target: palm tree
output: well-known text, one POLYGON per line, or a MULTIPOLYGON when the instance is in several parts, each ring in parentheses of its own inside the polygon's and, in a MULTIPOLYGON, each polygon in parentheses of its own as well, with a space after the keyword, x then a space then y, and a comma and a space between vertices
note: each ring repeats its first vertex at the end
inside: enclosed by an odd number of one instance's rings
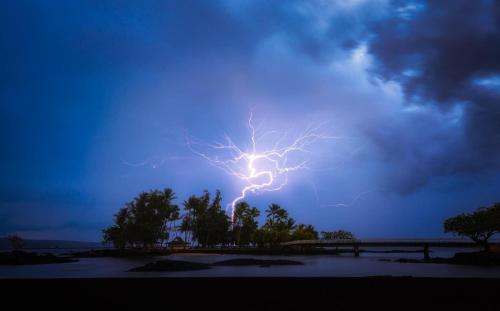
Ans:
POLYGON ((267 215, 266 225, 265 223, 264 228, 269 236, 271 244, 275 246, 279 244, 280 242, 288 240, 290 235, 290 231, 295 227, 295 221, 289 217, 288 212, 277 204, 272 203, 266 211, 267 215))
POLYGON ((273 217, 278 214, 283 212, 280 211, 284 211, 278 204, 272 203, 273 204, 269 205, 267 210, 266 211, 267 214, 266 217, 273 217))
POLYGON ((176 196, 174 192, 171 188, 167 188, 163 190, 163 200, 167 201, 169 203, 176 199, 176 196))
POLYGON ((247 216, 252 219, 254 219, 260 216, 260 212, 257 208, 253 207, 248 210, 248 214, 247 216))
POLYGON ((241 232, 247 212, 250 208, 249 204, 245 202, 240 202, 236 204, 233 216, 232 228, 235 235, 236 245, 240 245, 241 232))
POLYGON ((246 202, 239 202, 235 207, 233 220, 232 224, 233 240, 237 245, 241 245, 243 239, 243 244, 248 244, 252 242, 252 239, 256 229, 257 229, 258 225, 256 218, 260 216, 260 211, 256 208, 251 206, 246 202))
POLYGON ((279 205, 274 203, 270 205, 266 211, 267 215, 266 216, 271 225, 275 224, 276 223, 280 223, 286 221, 288 218, 288 212, 279 205))

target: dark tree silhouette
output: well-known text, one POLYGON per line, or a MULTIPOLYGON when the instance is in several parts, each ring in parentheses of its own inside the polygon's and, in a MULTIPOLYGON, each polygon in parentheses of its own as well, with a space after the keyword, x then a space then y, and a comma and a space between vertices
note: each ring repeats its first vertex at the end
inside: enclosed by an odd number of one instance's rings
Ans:
POLYGON ((488 240, 496 233, 500 232, 500 203, 496 203, 490 207, 482 207, 477 209, 471 213, 463 213, 445 220, 444 225, 444 232, 452 232, 460 236, 466 236, 468 237, 478 244, 483 246, 487 252, 489 248, 488 240))
POLYGON ((298 224, 293 232, 292 231, 291 238, 293 240, 314 240, 318 239, 318 233, 312 225, 308 225, 300 224, 299 225, 298 224))
POLYGON ((288 212, 277 204, 271 204, 266 211, 266 222, 259 233, 259 239, 265 243, 269 243, 271 247, 277 247, 280 243, 285 242, 290 240, 291 236, 291 230, 293 230, 295 226, 295 221, 289 217, 288 212))
POLYGON ((228 243, 228 234, 230 223, 229 218, 222 208, 221 205, 222 197, 220 191, 216 191, 216 195, 212 202, 210 202, 210 195, 208 191, 204 191, 204 193, 201 197, 193 196, 189 197, 184 203, 184 209, 186 213, 183 218, 183 221, 181 225, 181 231, 191 233, 191 239, 196 241, 201 245, 205 247, 228 243))
POLYGON ((351 240, 355 239, 354 235, 352 232, 344 230, 337 230, 335 231, 327 232, 325 231, 321 232, 322 239, 327 240, 351 240))
POLYGON ((161 246, 164 240, 168 239, 169 227, 169 222, 175 221, 178 217, 179 213, 179 208, 171 202, 175 199, 175 194, 171 189, 167 188, 162 191, 156 190, 142 193, 131 202, 119 210, 114 219, 115 224, 103 230, 103 238, 104 242, 111 242, 116 248, 124 248, 128 246, 144 248, 152 248, 159 242, 161 246))
MULTIPOLYGON (((114 215, 114 224, 103 230, 103 242, 111 242, 117 248, 122 248, 130 247, 147 249, 156 246, 163 246, 165 240, 169 240, 171 231, 177 234, 178 230, 184 233, 184 241, 197 244, 203 247, 211 247, 233 243, 239 246, 248 246, 252 245, 278 247, 280 243, 292 240, 305 240, 318 239, 318 233, 312 225, 296 224, 285 209, 277 204, 271 204, 266 210, 266 222, 260 229, 258 225, 259 210, 245 202, 240 202, 236 204, 232 223, 221 206, 222 198, 220 191, 216 191, 215 195, 212 200, 209 192, 205 190, 201 196, 193 195, 183 202, 184 214, 180 216, 178 207, 172 203, 175 198, 174 192, 169 188, 162 191, 156 190, 142 193, 132 201, 128 203, 114 215), (176 221, 182 219, 180 226, 176 227, 176 221)), ((340 230, 335 232, 327 233, 340 239, 354 238, 350 232, 340 230)))
POLYGON ((254 207, 250 207, 248 203, 244 202, 240 202, 236 204, 234 214, 232 226, 232 234, 233 242, 237 245, 248 245, 255 242, 255 234, 258 228, 258 221, 255 219, 261 215, 258 209, 254 207))

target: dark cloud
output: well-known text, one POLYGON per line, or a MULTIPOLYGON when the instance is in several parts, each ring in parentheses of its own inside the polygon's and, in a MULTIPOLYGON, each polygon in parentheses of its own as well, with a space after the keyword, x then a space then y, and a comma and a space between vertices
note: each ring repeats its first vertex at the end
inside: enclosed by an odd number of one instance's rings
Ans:
MULTIPOLYGON (((183 130, 208 141, 218 141, 225 132, 243 146, 248 143, 246 120, 251 107, 266 128, 299 130, 311 123, 330 120, 333 135, 355 137, 347 142, 317 147, 318 170, 304 172, 283 191, 258 199, 262 208, 272 200, 288 200, 291 214, 310 216, 310 222, 330 227, 341 211, 337 209, 312 209, 314 199, 293 188, 296 180, 310 177, 318 186, 318 203, 334 203, 370 189, 383 178, 395 191, 420 195, 414 190, 423 189, 421 199, 430 201, 434 196, 426 186, 433 175, 450 184, 443 193, 452 197, 462 194, 454 180, 469 177, 452 175, 497 167, 499 130, 498 99, 494 76, 498 71, 498 5, 492 2, 455 1, 430 3, 401 1, 388 8, 387 1, 173 1, 119 2, 85 1, 57 2, 29 0, 0 2, 0 68, 0 142, 3 146, 0 163, 0 229, 38 231, 91 231, 110 222, 114 212, 141 190, 173 186, 181 200, 204 189, 221 189, 227 201, 240 191, 236 181, 193 155, 184 144, 183 130), (129 166, 123 163, 141 163, 150 158, 162 159, 171 156, 179 159, 162 161, 160 166, 129 166), (398 82, 403 87, 408 104, 402 106, 399 89, 372 76, 398 82), (374 61, 373 72, 364 71, 374 61)), ((364 225, 359 219, 367 219, 366 233, 375 228, 369 213, 393 212, 381 195, 377 210, 371 200, 356 200, 356 209, 345 209, 346 224, 364 225)), ((409 195, 392 204, 393 211, 407 203, 420 212, 420 202, 409 195)), ((421 226, 410 216, 400 224, 418 231, 421 226)), ((469 203, 457 198, 449 206, 469 203)), ((480 196, 472 193, 470 203, 480 196)))
POLYGON ((444 114, 456 113, 459 126, 450 128, 447 136, 458 138, 451 141, 445 137, 436 136, 436 125, 421 129, 422 120, 408 123, 415 126, 405 128, 406 132, 395 131, 388 133, 379 133, 371 130, 369 134, 390 159, 396 160, 400 166, 399 170, 414 172, 405 181, 402 191, 413 190, 425 184, 430 177, 438 175, 447 175, 486 169, 498 169, 500 153, 500 85, 496 82, 488 86, 480 83, 481 79, 488 80, 500 75, 500 4, 496 1, 452 1, 407 2, 394 2, 392 17, 372 26, 374 34, 370 41, 369 50, 375 59, 374 74, 386 80, 396 81, 402 86, 407 102, 425 107, 435 106, 444 114), (429 154, 421 151, 436 143, 443 145, 441 152, 429 154), (417 131, 420 137, 430 139, 417 141, 413 140, 411 131, 417 131), (410 148, 413 150, 411 159, 403 154, 410 148))
POLYGON ((375 26, 375 37, 371 42, 370 50, 377 57, 379 64, 378 70, 385 78, 397 80, 402 83, 408 96, 419 96, 437 101, 441 103, 448 103, 458 100, 468 99, 468 91, 462 90, 469 86, 472 79, 493 74, 500 73, 500 63, 497 58, 500 53, 500 5, 493 1, 432 1, 410 18, 395 17, 375 26))
POLYGON ((364 39, 368 35, 370 23, 379 20, 383 17, 384 6, 378 1, 368 1, 359 5, 344 3, 340 1, 314 1, 306 2, 297 0, 283 2, 253 1, 240 6, 232 4, 232 1, 226 1, 226 11, 231 12, 230 16, 238 21, 238 27, 242 30, 245 37, 261 40, 267 39, 271 36, 280 36, 287 44, 289 49, 301 54, 318 63, 327 63, 338 57, 338 53, 357 47, 364 39))

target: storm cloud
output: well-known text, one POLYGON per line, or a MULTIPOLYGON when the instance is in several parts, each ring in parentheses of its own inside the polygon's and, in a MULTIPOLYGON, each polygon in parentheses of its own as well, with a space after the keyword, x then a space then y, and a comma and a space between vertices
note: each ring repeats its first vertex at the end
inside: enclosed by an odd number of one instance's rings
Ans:
POLYGON ((0 69, 0 139, 3 147, 0 164, 0 235, 18 230, 28 235, 58 238, 58 234, 78 239, 99 239, 99 228, 110 222, 115 211, 140 191, 171 186, 177 194, 179 205, 188 195, 221 189, 225 204, 241 191, 239 182, 194 155, 185 144, 185 132, 212 143, 228 134, 244 149, 248 144, 247 122, 250 110, 265 129, 299 131, 308 125, 328 121, 328 132, 348 139, 313 146, 311 169, 290 176, 289 183, 282 191, 247 198, 262 210, 271 202, 281 203, 301 222, 316 224, 320 231, 340 227, 368 236, 441 234, 443 217, 497 200, 500 177, 500 60, 499 4, 494 1, 387 1, 349 0, 327 1, 128 1, 112 2, 92 1, 52 2, 34 1, 0 2, 0 69))
POLYGON ((408 191, 423 185, 433 176, 458 174, 466 172, 498 169, 500 154, 500 5, 495 1, 451 1, 407 2, 393 2, 391 17, 373 25, 369 49, 375 60, 371 73, 387 81, 395 81, 402 87, 407 105, 422 110, 435 110, 434 116, 440 113, 450 118, 429 124, 429 118, 420 118, 410 122, 412 127, 390 129, 379 132, 373 130, 370 134, 388 158, 398 163, 401 171, 413 172, 403 184, 408 191), (431 145, 436 145, 435 152, 426 153, 431 145), (414 139, 415 131, 420 138, 425 137, 422 141, 414 139), (447 121, 449 129, 443 129, 447 121))

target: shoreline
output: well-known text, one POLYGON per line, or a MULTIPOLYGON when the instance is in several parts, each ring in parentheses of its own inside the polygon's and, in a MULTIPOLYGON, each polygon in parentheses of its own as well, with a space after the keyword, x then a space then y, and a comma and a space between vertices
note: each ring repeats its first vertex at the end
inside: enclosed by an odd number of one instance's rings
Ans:
MULTIPOLYGON (((191 248, 183 250, 152 250, 148 251, 142 250, 126 249, 122 250, 116 249, 93 249, 81 252, 71 252, 64 255, 76 258, 103 257, 150 257, 157 256, 180 255, 192 256, 199 255, 233 255, 276 256, 317 255, 330 255, 355 254, 354 250, 349 248, 341 249, 328 249, 316 248, 297 250, 286 248, 280 248, 276 249, 268 248, 191 248)), ((359 253, 393 254, 398 253, 404 254, 407 253, 424 253, 424 250, 366 250, 360 249, 359 253)))

